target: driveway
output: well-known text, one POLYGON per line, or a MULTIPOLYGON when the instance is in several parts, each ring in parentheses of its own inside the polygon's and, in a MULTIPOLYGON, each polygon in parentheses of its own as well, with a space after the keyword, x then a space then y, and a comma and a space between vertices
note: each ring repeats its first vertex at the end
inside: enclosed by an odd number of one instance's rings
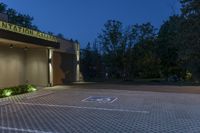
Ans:
MULTIPOLYGON (((3 133, 200 133, 200 94, 174 93, 168 93, 141 91, 121 90, 117 90, 117 84, 114 88, 106 89, 97 88, 89 89, 83 89, 79 86, 72 87, 66 86, 60 86, 51 88, 47 88, 43 91, 52 92, 47 95, 40 95, 39 97, 21 98, 14 98, 10 100, 11 104, 0 106, 0 132, 3 133)), ((153 85, 148 87, 153 88, 153 85)))

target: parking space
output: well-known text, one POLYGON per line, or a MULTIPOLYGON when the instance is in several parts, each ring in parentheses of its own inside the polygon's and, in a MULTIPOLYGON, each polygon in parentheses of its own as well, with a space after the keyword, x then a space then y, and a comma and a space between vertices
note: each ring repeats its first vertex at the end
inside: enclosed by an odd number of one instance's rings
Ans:
POLYGON ((88 89, 74 88, 68 89, 64 87, 57 88, 52 89, 53 93, 44 96, 29 98, 31 99, 12 100, 10 105, 0 106, 0 129, 1 133, 75 133, 125 133, 144 133, 149 132, 158 133, 162 132, 171 133, 200 133, 200 94, 188 94, 166 93, 139 91, 104 89, 88 89))

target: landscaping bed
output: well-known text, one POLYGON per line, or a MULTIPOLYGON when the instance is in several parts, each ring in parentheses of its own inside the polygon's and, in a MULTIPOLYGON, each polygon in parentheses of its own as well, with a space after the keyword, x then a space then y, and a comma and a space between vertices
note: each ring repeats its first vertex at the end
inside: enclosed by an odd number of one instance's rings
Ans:
POLYGON ((36 87, 37 86, 31 85, 19 85, 21 86, 11 87, 0 89, 0 98, 7 97, 11 96, 16 95, 27 93, 32 92, 37 90, 36 87))

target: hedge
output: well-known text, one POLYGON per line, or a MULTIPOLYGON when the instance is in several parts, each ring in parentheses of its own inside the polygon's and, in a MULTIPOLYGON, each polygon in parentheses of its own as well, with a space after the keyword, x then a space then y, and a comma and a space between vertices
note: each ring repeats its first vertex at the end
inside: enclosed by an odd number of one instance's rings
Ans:
POLYGON ((16 87, 12 87, 1 89, 0 90, 0 98, 7 97, 12 95, 16 95, 21 94, 32 92, 37 90, 36 87, 37 86, 31 85, 21 85, 16 87))

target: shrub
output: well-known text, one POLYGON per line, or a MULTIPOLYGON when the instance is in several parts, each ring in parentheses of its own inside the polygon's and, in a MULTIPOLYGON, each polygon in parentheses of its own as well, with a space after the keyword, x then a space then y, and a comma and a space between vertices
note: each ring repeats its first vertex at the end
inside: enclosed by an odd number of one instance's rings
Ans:
POLYGON ((191 73, 188 71, 187 71, 185 76, 185 80, 188 81, 192 80, 192 73, 191 73))
POLYGON ((7 96, 22 94, 35 91, 37 90, 36 87, 37 86, 32 85, 28 84, 30 85, 21 85, 16 87, 12 87, 8 88, 0 89, 0 98, 5 97, 9 97, 7 96))
POLYGON ((35 87, 32 85, 27 85, 27 89, 28 87, 27 91, 30 92, 36 91, 36 87, 35 87))
POLYGON ((7 89, 3 90, 2 96, 5 97, 11 96, 11 95, 13 91, 10 89, 7 89))

